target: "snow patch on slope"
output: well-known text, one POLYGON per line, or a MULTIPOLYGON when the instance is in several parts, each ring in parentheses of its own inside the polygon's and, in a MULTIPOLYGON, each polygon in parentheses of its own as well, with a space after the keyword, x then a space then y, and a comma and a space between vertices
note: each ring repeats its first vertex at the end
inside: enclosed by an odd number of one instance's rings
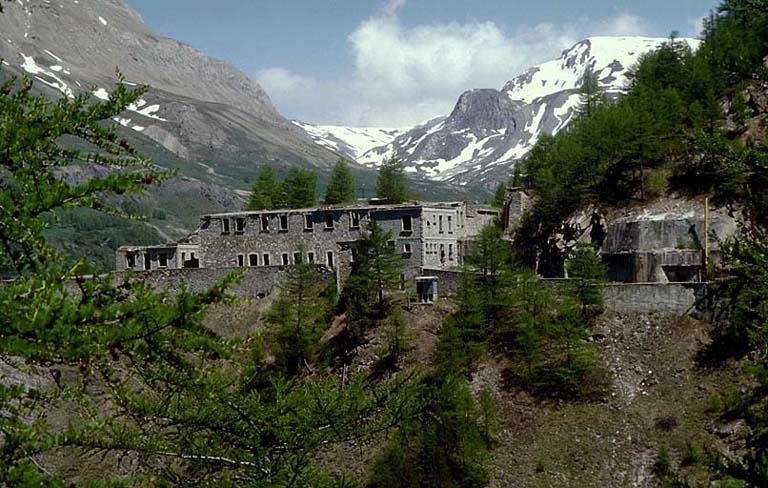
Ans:
POLYGON ((385 145, 389 143, 407 130, 395 128, 371 128, 315 125, 296 121, 292 121, 295 125, 301 128, 318 144, 341 154, 353 160, 357 159, 372 148, 385 145))
MULTIPOLYGON (((164 122, 168 120, 155 114, 160 110, 160 104, 155 104, 144 107, 148 103, 143 99, 138 99, 137 101, 128 105, 127 110, 152 119, 164 122)), ((104 101, 109 100, 110 94, 105 88, 99 88, 91 93, 96 97, 104 101)), ((144 130, 143 126, 140 130, 144 130)))
MULTIPOLYGON (((637 62, 640 54, 656 49, 668 39, 637 37, 590 37, 578 43, 570 49, 563 52, 559 58, 533 67, 507 84, 506 93, 512 99, 531 103, 537 99, 560 91, 578 89, 585 71, 589 69, 595 71, 602 87, 613 92, 621 91, 627 85, 629 69, 637 62)), ((679 42, 686 42, 691 48, 696 49, 701 41, 693 39, 683 39, 679 42)))
POLYGON ((69 87, 67 83, 62 80, 56 73, 57 70, 47 69, 37 64, 33 56, 27 56, 23 53, 19 53, 24 61, 21 65, 22 69, 29 74, 34 75, 37 80, 59 91, 67 97, 70 98, 74 98, 74 93, 69 87))

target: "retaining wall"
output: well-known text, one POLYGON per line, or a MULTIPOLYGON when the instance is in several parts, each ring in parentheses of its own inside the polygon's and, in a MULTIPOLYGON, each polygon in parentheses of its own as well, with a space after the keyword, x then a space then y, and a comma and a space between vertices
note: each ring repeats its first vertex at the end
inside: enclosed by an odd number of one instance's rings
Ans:
MULTIPOLYGON (((605 306, 607 310, 630 312, 656 312, 682 315, 687 314, 697 317, 704 317, 712 311, 711 303, 707 298, 708 284, 699 282, 676 282, 671 283, 609 283, 602 287, 605 306)), ((451 296, 457 292, 460 280, 460 273, 454 271, 436 270, 424 270, 423 275, 428 276, 436 276, 439 281, 438 287, 440 296, 451 296)), ((564 279, 543 280, 548 285, 555 288, 567 285, 568 280, 564 279)))
MULTIPOLYGON (((211 269, 205 268, 194 268, 159 270, 154 270, 150 272, 139 272, 134 274, 134 278, 149 284, 159 291, 178 292, 184 282, 188 290, 192 292, 202 292, 234 272, 245 271, 243 278, 231 288, 230 293, 243 298, 264 298, 277 289, 290 267, 278 266, 270 267, 228 268, 211 269)), ((332 272, 323 266, 318 266, 324 280, 332 276, 332 272)), ((123 277, 125 273, 115 273, 115 278, 119 280, 123 277)))
MULTIPOLYGON (((602 287, 605 307, 609 310, 628 312, 654 312, 702 317, 711 312, 711 304, 707 298, 708 283, 687 282, 683 283, 610 283, 602 287)), ((135 277, 148 283, 158 290, 178 291, 184 282, 192 293, 205 290, 234 271, 244 270, 245 274, 241 281, 231 289, 232 294, 245 298, 263 298, 275 291, 290 268, 279 266, 267 267, 243 268, 157 270, 146 273, 136 273, 135 277)), ((439 295, 443 297, 455 295, 460 284, 460 273, 455 271, 424 269, 422 276, 437 276, 439 295)), ((568 279, 544 280, 547 285, 557 288, 568 284, 568 279)), ((324 279, 332 278, 332 272, 323 266, 318 266, 324 279)))
POLYGON ((603 292, 605 307, 610 310, 636 312, 656 312, 682 315, 686 314, 698 317, 706 317, 711 311, 711 304, 707 297, 708 283, 650 283, 610 284, 603 287, 603 292))

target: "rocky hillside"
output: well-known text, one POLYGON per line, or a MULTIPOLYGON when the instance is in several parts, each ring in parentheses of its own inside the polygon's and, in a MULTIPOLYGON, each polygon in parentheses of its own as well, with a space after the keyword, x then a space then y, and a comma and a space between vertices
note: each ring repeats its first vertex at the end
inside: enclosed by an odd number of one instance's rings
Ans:
POLYGON ((153 32, 122 0, 68 0, 61 2, 26 0, 9 4, 0 20, 0 30, 3 34, 0 49, 6 71, 12 74, 26 74, 39 84, 68 96, 88 90, 101 99, 107 96, 115 80, 115 72, 118 68, 129 83, 148 85, 150 89, 145 98, 120 118, 120 123, 186 160, 212 162, 218 173, 237 180, 258 164, 276 161, 284 163, 324 167, 334 160, 334 155, 312 143, 310 139, 277 112, 263 89, 232 65, 209 57, 191 47, 153 32))
MULTIPOLYGON (((384 158, 396 156, 405 162, 409 172, 434 180, 456 183, 460 185, 481 184, 491 187, 508 177, 515 162, 524 156, 542 134, 554 134, 566 127, 575 115, 579 100, 578 93, 583 75, 588 69, 597 74, 601 87, 609 97, 618 97, 627 85, 629 71, 643 53, 653 50, 667 39, 632 37, 590 37, 564 51, 559 58, 531 68, 505 84, 501 89, 482 89, 470 90, 462 94, 450 115, 433 119, 396 137, 387 144, 369 150, 357 158, 358 162, 373 166, 379 165, 384 158)), ((319 144, 328 145, 328 139, 314 138, 319 144)), ((698 41, 688 39, 686 43, 695 48, 698 41)), ((338 132, 335 136, 345 140, 338 132)))

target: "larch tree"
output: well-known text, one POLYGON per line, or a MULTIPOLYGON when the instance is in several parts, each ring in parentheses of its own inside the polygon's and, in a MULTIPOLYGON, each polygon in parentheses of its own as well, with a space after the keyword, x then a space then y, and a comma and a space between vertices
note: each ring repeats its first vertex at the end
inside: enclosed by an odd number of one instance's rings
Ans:
POLYGON ((317 176, 314 172, 297 167, 292 167, 286 174, 281 184, 281 192, 282 198, 278 208, 300 208, 311 207, 317 204, 317 176))
POLYGON ((355 180, 347 162, 340 158, 335 164, 328 184, 326 188, 325 203, 332 204, 337 204, 355 201, 355 180))
POLYGON ((597 75, 593 71, 588 69, 583 74, 579 91, 579 106, 576 112, 581 116, 590 116, 598 106, 602 105, 606 101, 605 94, 599 85, 599 81, 597 75))
POLYGON ((366 319, 372 314, 378 317, 383 317, 385 312, 385 297, 387 292, 396 289, 399 283, 399 275, 400 271, 399 258, 394 247, 391 233, 387 232, 376 222, 375 218, 371 218, 362 237, 356 244, 354 249, 355 255, 352 272, 345 286, 345 294, 348 298, 353 316, 362 320, 366 319))
POLYGON ((407 180, 402 162, 394 156, 391 159, 385 160, 379 170, 376 189, 377 189, 377 197, 395 203, 400 203, 408 199, 410 193, 407 180))
POLYGON ((245 209, 250 211, 271 210, 275 208, 276 202, 279 198, 280 186, 272 166, 264 165, 259 170, 248 201, 245 209))
POLYGON ((268 322, 272 327, 267 335, 274 350, 275 362, 288 377, 295 376, 310 365, 312 352, 317 345, 323 330, 326 325, 325 320, 329 304, 322 296, 327 287, 316 267, 308 262, 300 262, 290 269, 281 287, 280 292, 266 316, 268 322))

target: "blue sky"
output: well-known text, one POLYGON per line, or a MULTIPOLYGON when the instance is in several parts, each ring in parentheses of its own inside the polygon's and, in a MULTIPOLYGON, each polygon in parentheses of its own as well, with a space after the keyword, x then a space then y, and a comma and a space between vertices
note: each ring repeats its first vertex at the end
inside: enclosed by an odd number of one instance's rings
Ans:
POLYGON ((527 67, 551 59, 578 40, 591 35, 638 35, 666 37, 673 29, 688 37, 698 35, 700 18, 716 5, 718 0, 585 0, 517 0, 216 0, 127 0, 149 26, 161 33, 187 43, 215 57, 230 61, 263 85, 283 115, 315 123, 350 125, 408 126, 449 111, 460 93, 469 88, 499 87, 527 67))

